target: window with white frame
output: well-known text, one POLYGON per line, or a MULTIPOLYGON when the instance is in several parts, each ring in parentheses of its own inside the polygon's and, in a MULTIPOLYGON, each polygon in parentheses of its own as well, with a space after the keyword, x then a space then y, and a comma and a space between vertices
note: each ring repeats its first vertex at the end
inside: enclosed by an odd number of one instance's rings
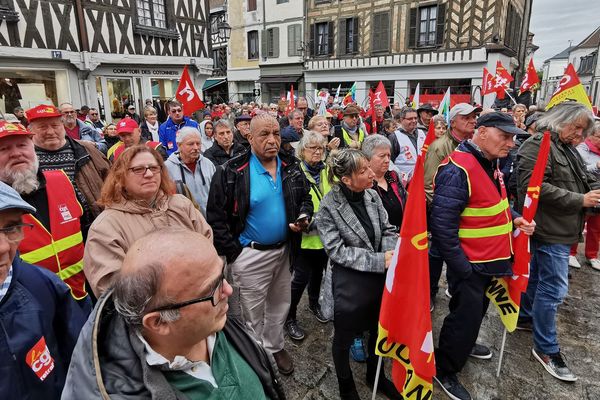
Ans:
POLYGON ((138 21, 140 25, 166 29, 167 27, 165 0, 137 0, 137 7, 138 21))
POLYGON ((422 7, 419 10, 419 28, 418 47, 436 46, 436 33, 437 15, 438 9, 437 5, 432 5, 434 6, 422 7))

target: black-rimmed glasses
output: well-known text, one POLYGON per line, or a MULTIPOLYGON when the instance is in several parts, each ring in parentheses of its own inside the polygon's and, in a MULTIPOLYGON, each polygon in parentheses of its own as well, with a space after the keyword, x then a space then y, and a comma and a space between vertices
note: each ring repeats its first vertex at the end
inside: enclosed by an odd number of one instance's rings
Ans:
POLYGON ((152 174, 156 174, 160 172, 162 168, 158 165, 151 165, 149 166, 140 166, 128 168, 129 171, 136 175, 145 175, 147 170, 151 170, 152 174))
POLYGON ((156 312, 161 311, 174 310, 194 304, 203 302, 210 301, 213 307, 218 305, 222 297, 223 289, 223 285, 225 278, 226 267, 224 264, 222 272, 217 280, 213 283, 210 295, 178 303, 157 307, 148 312, 156 312))

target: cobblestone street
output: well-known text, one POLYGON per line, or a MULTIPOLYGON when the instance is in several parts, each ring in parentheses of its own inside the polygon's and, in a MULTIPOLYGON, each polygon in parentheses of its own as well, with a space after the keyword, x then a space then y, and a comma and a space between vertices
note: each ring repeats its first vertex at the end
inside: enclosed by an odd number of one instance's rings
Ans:
MULTIPOLYGON (((586 262, 583 266, 580 270, 571 268, 572 277, 568 296, 565 302, 559 309, 558 325, 559 339, 568 364, 580 380, 572 384, 563 383, 549 375, 538 362, 530 357, 532 342, 531 333, 518 331, 507 336, 502 372, 499 378, 495 376, 500 350, 503 328, 497 312, 491 304, 482 326, 478 341, 489 346, 495 354, 490 361, 470 359, 459 377, 475 399, 484 400, 536 399, 545 400, 579 399, 600 400, 600 365, 597 361, 600 357, 600 304, 599 273, 591 269, 586 262)), ((294 358, 296 369, 292 376, 283 379, 290 400, 339 399, 336 377, 331 356, 332 323, 320 324, 307 309, 306 295, 299 307, 299 321, 308 334, 302 343, 296 343, 287 338, 287 347, 294 358)), ((442 280, 433 317, 433 329, 435 340, 447 311, 448 299, 443 292, 446 283, 442 280)), ((371 392, 364 383, 365 365, 351 362, 356 383, 363 400, 371 399, 371 392)), ((434 385, 434 399, 448 399, 439 386, 434 385)), ((389 362, 386 370, 389 377, 389 362)))

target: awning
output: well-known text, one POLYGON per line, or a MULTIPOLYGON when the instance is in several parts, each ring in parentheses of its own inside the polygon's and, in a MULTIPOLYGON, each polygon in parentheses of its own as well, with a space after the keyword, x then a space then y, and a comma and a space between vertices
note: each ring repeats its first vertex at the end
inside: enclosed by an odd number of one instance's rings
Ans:
POLYGON ((257 81, 260 83, 294 83, 298 81, 302 76, 303 75, 284 75, 282 76, 266 76, 262 77, 257 81))
POLYGON ((204 84, 202 88, 203 91, 210 89, 223 83, 226 82, 226 79, 207 79, 204 84))

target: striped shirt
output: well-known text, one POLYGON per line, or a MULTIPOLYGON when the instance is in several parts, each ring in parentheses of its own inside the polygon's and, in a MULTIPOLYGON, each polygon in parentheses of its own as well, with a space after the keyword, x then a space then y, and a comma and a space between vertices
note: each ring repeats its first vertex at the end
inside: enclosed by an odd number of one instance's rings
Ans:
POLYGON ((10 266, 8 273, 4 281, 0 286, 0 303, 6 294, 10 286, 12 279, 12 266, 10 266))

